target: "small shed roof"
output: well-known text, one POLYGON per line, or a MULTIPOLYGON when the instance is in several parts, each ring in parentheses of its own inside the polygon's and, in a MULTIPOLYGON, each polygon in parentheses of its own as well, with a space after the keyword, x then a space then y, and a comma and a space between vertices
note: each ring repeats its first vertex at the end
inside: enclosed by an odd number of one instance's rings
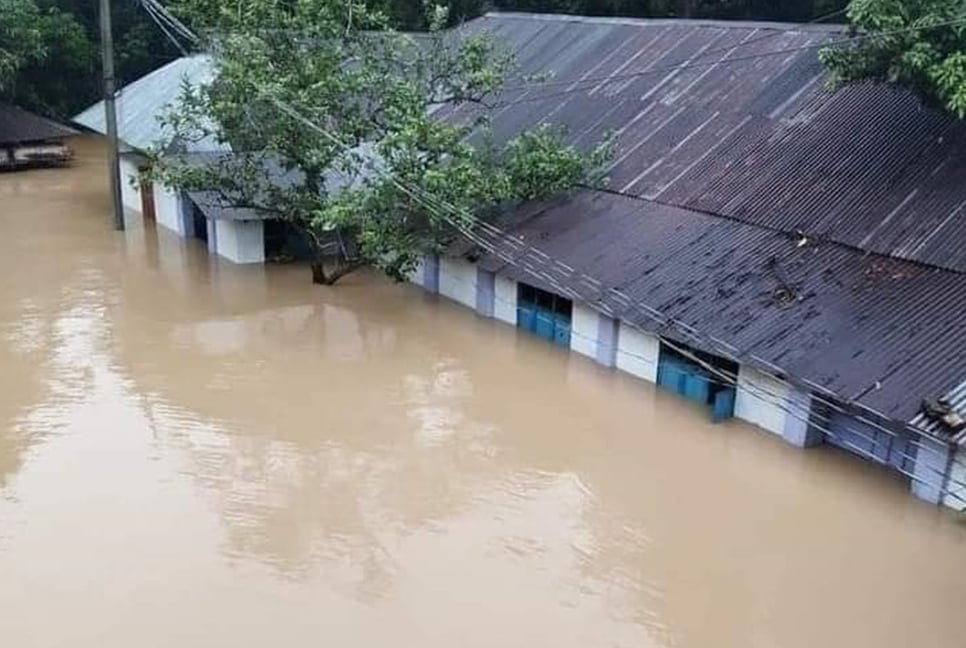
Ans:
POLYGON ((18 144, 30 142, 38 142, 61 139, 78 134, 77 131, 47 118, 29 112, 11 104, 0 102, 0 144, 18 144))

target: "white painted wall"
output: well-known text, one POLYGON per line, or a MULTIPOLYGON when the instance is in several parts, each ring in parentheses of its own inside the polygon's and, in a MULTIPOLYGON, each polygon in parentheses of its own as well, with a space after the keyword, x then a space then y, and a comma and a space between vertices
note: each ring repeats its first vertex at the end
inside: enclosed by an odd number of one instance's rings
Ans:
POLYGON ((156 183, 153 187, 154 204, 155 208, 156 222, 171 231, 183 236, 188 235, 184 231, 181 215, 181 197, 177 192, 156 183))
POLYGON ((139 183, 140 178, 139 174, 137 161, 131 157, 123 154, 120 158, 120 172, 122 203, 126 209, 142 214, 142 204, 139 183))
POLYGON ((445 257, 441 257, 439 273, 439 293, 470 308, 475 310, 476 302, 477 266, 465 260, 445 257))
POLYGON ((518 289, 517 282, 507 278, 498 275, 495 277, 494 294, 494 318, 516 327, 517 321, 517 305, 518 289))
POLYGON ((618 369, 635 376, 656 383, 660 348, 660 340, 659 336, 642 331, 622 322, 619 329, 616 365, 618 369))
POLYGON ((787 413, 782 407, 786 405, 791 388, 783 381, 749 366, 741 365, 738 371, 738 387, 735 403, 735 416, 775 434, 784 435, 787 413))
POLYGON ((966 448, 960 448, 954 453, 953 463, 951 467, 946 488, 948 492, 943 499, 943 504, 948 507, 958 510, 963 510, 966 505, 963 500, 966 500, 966 448))
MULTIPOLYGON (((218 255, 235 263, 263 263, 265 259, 264 254, 264 230, 262 221, 216 220, 214 230, 216 251, 218 255)), ((209 246, 213 242, 209 240, 209 246)))
POLYGON ((596 359, 598 332, 598 312, 578 303, 574 303, 573 307, 571 329, 571 349, 576 352, 596 359))

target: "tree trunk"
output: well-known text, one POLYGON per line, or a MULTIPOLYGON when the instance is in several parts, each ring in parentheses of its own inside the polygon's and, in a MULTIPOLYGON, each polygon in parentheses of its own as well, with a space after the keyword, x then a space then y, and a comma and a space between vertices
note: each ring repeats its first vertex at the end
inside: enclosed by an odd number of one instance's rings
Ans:
POLYGON ((314 284, 331 286, 344 276, 365 265, 362 261, 343 260, 330 271, 326 271, 324 263, 320 257, 311 263, 312 279, 314 284))
POLYGON ((325 285, 331 285, 327 275, 326 275, 323 262, 320 260, 316 260, 311 263, 312 280, 314 284, 325 285))

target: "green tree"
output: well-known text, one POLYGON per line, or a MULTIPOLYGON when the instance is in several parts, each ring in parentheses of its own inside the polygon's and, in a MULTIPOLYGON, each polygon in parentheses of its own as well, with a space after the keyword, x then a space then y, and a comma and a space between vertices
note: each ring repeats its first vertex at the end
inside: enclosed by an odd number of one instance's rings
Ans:
POLYGON ((43 59, 45 55, 44 45, 41 30, 37 23, 40 14, 36 5, 30 0, 0 0, 0 91, 8 91, 16 80, 20 71, 24 66, 43 59))
MULTIPOLYGON (((96 100, 99 86, 100 58, 99 48, 100 34, 96 0, 36 0, 41 9, 52 13, 69 14, 81 27, 84 39, 89 45, 80 46, 81 36, 73 38, 70 52, 65 45, 41 73, 45 80, 38 92, 43 102, 56 108, 57 114, 64 116, 71 115, 96 100)), ((112 2, 112 20, 115 50, 116 73, 120 87, 136 80, 181 55, 177 47, 171 43, 136 0, 126 0, 122 2, 112 2)))
POLYGON ((868 37, 844 47, 832 47, 822 51, 821 58, 833 75, 833 83, 840 84, 870 80, 897 84, 911 89, 927 102, 961 118, 966 118, 966 0, 853 0, 848 11, 851 33, 868 37))
POLYGON ((482 37, 467 38, 441 29, 448 19, 445 9, 431 8, 430 32, 416 37, 389 30, 386 16, 360 0, 309 0, 283 5, 272 0, 240 0, 227 8, 217 0, 184 0, 179 12, 206 32, 215 49, 215 81, 201 87, 185 87, 180 104, 165 118, 171 133, 157 148, 168 152, 205 138, 230 146, 234 152, 202 166, 187 157, 155 156, 156 179, 183 190, 213 190, 222 202, 240 208, 253 208, 288 222, 307 237, 313 250, 313 280, 329 284, 361 264, 372 264, 401 279, 421 255, 454 235, 454 224, 470 225, 475 218, 489 218, 507 205, 568 190, 580 183, 597 183, 610 147, 603 145, 585 153, 563 143, 563 133, 547 125, 498 143, 485 124, 485 109, 466 120, 437 118, 457 106, 480 108, 484 99, 499 88, 513 61, 497 53, 494 43, 482 37), (277 165, 286 173, 286 182, 274 181, 266 169, 277 165))
POLYGON ((10 99, 27 108, 50 115, 66 117, 95 97, 98 90, 98 53, 96 45, 90 40, 84 29, 70 14, 53 9, 41 10, 33 23, 39 32, 44 55, 42 59, 32 58, 22 66, 10 90, 10 99))

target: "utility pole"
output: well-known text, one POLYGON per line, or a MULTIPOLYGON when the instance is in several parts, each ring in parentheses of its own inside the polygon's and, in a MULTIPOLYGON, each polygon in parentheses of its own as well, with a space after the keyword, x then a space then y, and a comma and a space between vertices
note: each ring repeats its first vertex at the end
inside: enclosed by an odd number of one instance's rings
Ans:
POLYGON ((115 79, 110 0, 100 0, 99 5, 102 57, 103 88, 108 146, 108 165, 115 229, 122 232, 125 228, 121 192, 115 95, 116 86, 115 79))

